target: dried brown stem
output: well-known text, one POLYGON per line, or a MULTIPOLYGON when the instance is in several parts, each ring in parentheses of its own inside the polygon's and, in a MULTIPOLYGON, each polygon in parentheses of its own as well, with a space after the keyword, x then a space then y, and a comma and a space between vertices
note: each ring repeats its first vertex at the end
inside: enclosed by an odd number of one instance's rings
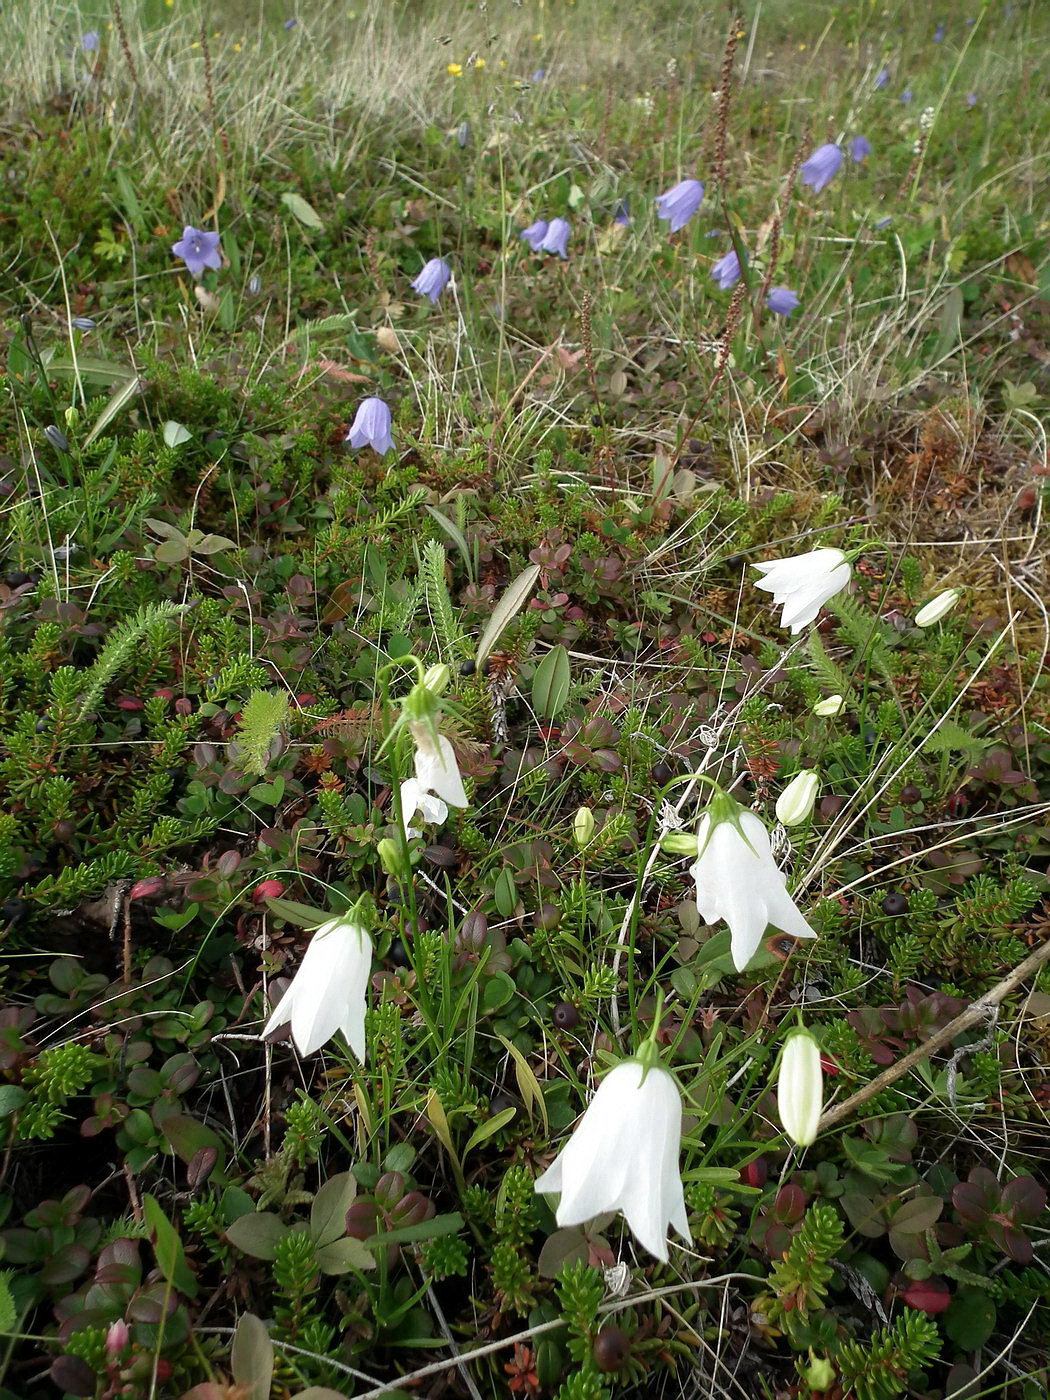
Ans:
POLYGON ((979 998, 946 1025, 843 1102, 832 1106, 821 1117, 818 1131, 823 1132, 850 1115, 921 1062, 948 1044, 958 1035, 985 1020, 1024 980, 1050 960, 1050 939, 1027 957, 1005 978, 983 996, 979 998))

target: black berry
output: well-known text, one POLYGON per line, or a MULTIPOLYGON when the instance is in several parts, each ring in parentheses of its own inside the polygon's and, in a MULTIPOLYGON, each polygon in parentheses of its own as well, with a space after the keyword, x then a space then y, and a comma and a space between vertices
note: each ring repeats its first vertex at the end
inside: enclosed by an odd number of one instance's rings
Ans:
POLYGON ((599 1370, 605 1373, 609 1373, 621 1370, 628 1358, 631 1344, 630 1339, 622 1329, 614 1326, 605 1326, 599 1332, 593 1344, 593 1355, 594 1361, 599 1370))
POLYGON ((579 1014, 575 1006, 568 1002, 560 1002, 554 1006, 551 1015, 552 1022, 558 1029, 569 1030, 575 1027, 579 1020, 579 1014))
POLYGON ((651 772, 651 777, 654 783, 662 786, 671 780, 674 775, 674 771, 668 763, 661 761, 653 765, 651 772))
POLYGON ((908 899, 902 892, 890 892, 883 899, 881 905, 884 914, 895 917, 904 914, 908 908, 908 899))

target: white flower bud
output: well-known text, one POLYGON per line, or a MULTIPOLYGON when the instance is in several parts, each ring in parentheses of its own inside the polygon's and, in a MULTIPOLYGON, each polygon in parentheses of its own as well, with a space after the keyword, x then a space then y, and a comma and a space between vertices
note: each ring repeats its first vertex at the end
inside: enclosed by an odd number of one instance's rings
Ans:
POLYGON ((448 665, 443 663, 430 666, 424 675, 422 683, 426 689, 435 694, 441 694, 449 685, 451 678, 451 672, 448 665))
POLYGON ((577 847, 581 849, 587 846, 593 837, 595 830, 595 821, 591 809, 582 805, 575 814, 573 821, 573 840, 577 847))
POLYGON ((775 809, 778 820, 786 827, 801 825, 809 818, 812 812, 818 788, 818 776, 816 770, 803 770, 794 778, 779 796, 775 809))
POLYGON ((841 713, 845 705, 844 696, 836 694, 815 703, 812 708, 812 714, 821 717, 834 717, 841 713))
POLYGON ((783 1051, 777 1087, 778 1112, 785 1132, 799 1146, 804 1147, 813 1143, 816 1138, 823 1105, 823 1074, 818 1043, 808 1030, 798 1029, 789 1035, 783 1051))
POLYGON ((919 610, 915 617, 915 624, 921 628, 929 627, 938 622, 955 607, 961 595, 961 589, 955 587, 943 591, 919 610))

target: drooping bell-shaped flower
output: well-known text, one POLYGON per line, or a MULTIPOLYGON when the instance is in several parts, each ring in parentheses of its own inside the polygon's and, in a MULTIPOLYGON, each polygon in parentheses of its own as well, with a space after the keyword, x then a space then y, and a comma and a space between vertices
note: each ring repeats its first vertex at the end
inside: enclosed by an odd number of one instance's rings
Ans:
POLYGON ((220 234, 201 230, 188 225, 184 227, 182 238, 171 246, 171 251, 185 263, 188 270, 192 276, 199 277, 206 267, 217 271, 221 266, 220 234))
POLYGON ((560 218, 556 218, 550 221, 546 232, 539 246, 541 251, 557 255, 563 259, 568 259, 567 243, 570 232, 570 226, 567 220, 560 218))
POLYGON ((427 297, 435 305, 441 293, 451 278, 451 270, 448 263, 443 258, 432 258, 425 265, 411 285, 413 290, 419 294, 427 297))
POLYGON ((269 1018, 263 1032, 264 1038, 283 1024, 291 1022, 292 1039, 302 1055, 309 1055, 322 1047, 337 1031, 341 1031, 358 1060, 363 1063, 366 1055, 365 1032, 366 993, 372 965, 372 943, 362 917, 352 912, 322 924, 314 933, 296 975, 269 1018))
POLYGON ((771 287, 765 301, 766 308, 778 315, 786 317, 800 305, 800 300, 796 293, 790 289, 782 287, 771 287))
POLYGON ((723 920, 729 925, 734 966, 742 972, 756 952, 769 925, 797 938, 817 937, 786 889, 786 877, 773 860, 768 834, 761 820, 724 794, 719 794, 701 818, 697 834, 698 856, 690 871, 696 885, 696 904, 701 917, 708 925, 723 920))
POLYGON ((625 197, 620 199, 615 209, 613 221, 615 225, 627 228, 630 224, 629 200, 625 197))
POLYGON ((777 1086, 778 1112, 785 1132, 800 1147, 810 1146, 816 1140, 823 1104, 823 1075, 819 1045, 811 1033, 802 1027, 791 1032, 784 1046, 777 1086))
POLYGON ((851 139, 849 150, 851 159, 856 163, 862 162, 867 156, 871 154, 871 146, 869 141, 862 135, 857 135, 851 139))
POLYGON ((418 788, 412 791, 434 794, 450 806, 465 808, 468 803, 454 749, 448 739, 439 732, 438 724, 441 712, 440 695, 449 683, 450 675, 448 665, 438 665, 430 668, 403 700, 397 727, 406 726, 413 740, 415 778, 418 788))
POLYGON ((668 1230, 671 1225, 687 1242, 691 1242, 679 1165, 682 1116, 681 1098, 674 1078, 651 1057, 648 1065, 637 1059, 621 1062, 605 1077, 570 1139, 552 1165, 534 1182, 537 1193, 562 1193, 555 1216, 559 1227, 578 1225, 606 1212, 621 1211, 634 1235, 649 1252, 666 1263, 668 1256, 668 1230))
POLYGON ((389 407, 379 398, 369 397, 362 401, 352 424, 349 429, 345 439, 355 449, 370 445, 380 456, 394 448, 391 436, 391 415, 389 407))
POLYGON ((695 178, 681 181, 663 194, 655 199, 658 219, 669 223, 669 232, 674 233, 680 230, 689 219, 695 214, 703 199, 704 193, 704 184, 695 178))
POLYGON ((873 86, 875 90, 883 90, 888 84, 890 75, 888 68, 881 68, 874 79, 873 86))
POLYGON ((721 290, 727 290, 737 282, 741 275, 741 267, 738 254, 735 249, 731 249, 718 260, 712 268, 711 275, 721 290))
POLYGON ((801 182, 812 187, 815 194, 820 193, 837 173, 843 163, 843 152, 835 143, 827 143, 816 149, 803 163, 800 169, 801 182))
POLYGON ((441 799, 422 787, 418 779, 413 777, 406 780, 400 785, 400 798, 402 818, 405 824, 406 834, 410 837, 420 836, 420 831, 409 824, 418 812, 424 822, 440 826, 446 821, 448 814, 447 804, 441 799))
POLYGON ((532 252, 540 251, 549 227, 548 221, 542 219, 533 222, 519 233, 518 237, 527 243, 532 252))
POLYGON ((844 553, 835 548, 820 548, 798 556, 770 561, 756 565, 764 577, 755 581, 757 587, 772 593, 774 602, 783 607, 780 625, 791 629, 792 634, 796 635, 816 618, 823 604, 847 585, 851 576, 851 568, 844 553))

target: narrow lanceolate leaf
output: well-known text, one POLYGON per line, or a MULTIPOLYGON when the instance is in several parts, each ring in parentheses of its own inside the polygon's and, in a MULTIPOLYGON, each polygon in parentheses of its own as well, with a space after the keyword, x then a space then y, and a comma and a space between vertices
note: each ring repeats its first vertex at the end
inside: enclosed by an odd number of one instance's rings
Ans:
POLYGON ((98 437, 115 417, 135 398, 143 391, 144 381, 137 376, 133 376, 122 385, 107 402, 101 413, 82 443, 82 447, 87 447, 98 437))
POLYGON ((323 221, 311 205, 302 197, 294 192, 288 191, 283 193, 281 197, 282 201, 291 214, 305 227, 315 230, 323 229, 323 221))
POLYGON ((570 689, 571 673, 568 653, 565 647, 559 644, 552 648, 536 668, 532 686, 532 702, 537 713, 543 718, 552 719, 558 715, 567 701, 570 689))
POLYGON ((475 664, 480 669, 505 629, 525 604, 539 577, 540 565, 532 565, 508 585, 496 606, 478 644, 475 664))

